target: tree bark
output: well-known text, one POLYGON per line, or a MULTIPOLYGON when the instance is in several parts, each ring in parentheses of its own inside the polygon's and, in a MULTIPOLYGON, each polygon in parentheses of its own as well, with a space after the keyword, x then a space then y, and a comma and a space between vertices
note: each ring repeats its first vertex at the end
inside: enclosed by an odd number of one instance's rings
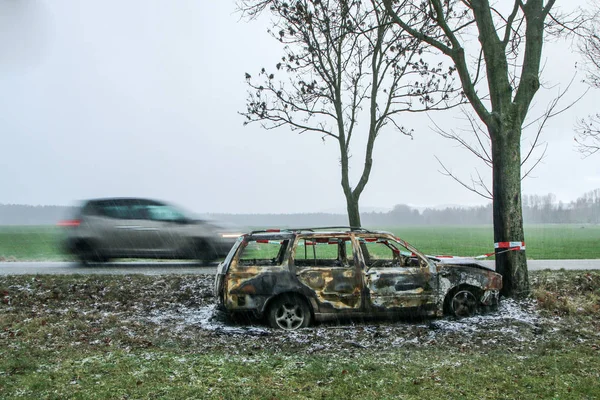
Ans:
MULTIPOLYGON (((341 167, 341 184, 344 194, 346 200, 346 204, 349 226, 354 227, 360 227, 361 225, 359 207, 360 192, 353 190, 350 184, 349 173, 349 159, 346 141, 346 137, 341 124, 338 124, 339 130, 339 137, 338 141, 340 148, 341 157, 340 161, 341 167)), ((340 102, 336 106, 339 111, 339 120, 343 122, 343 117, 340 102)))
MULTIPOLYGON (((493 206, 494 242, 525 242, 522 216, 520 139, 521 135, 521 121, 515 111, 504 114, 505 120, 501 121, 497 128, 489 128, 492 141, 493 167, 493 206)), ((525 250, 510 250, 506 248, 496 248, 496 271, 503 276, 503 285, 502 294, 511 297, 526 297, 529 292, 529 285, 526 255, 525 250)))
POLYGON ((361 227, 361 222, 359 208, 359 199, 352 195, 346 197, 349 226, 354 227, 361 227))

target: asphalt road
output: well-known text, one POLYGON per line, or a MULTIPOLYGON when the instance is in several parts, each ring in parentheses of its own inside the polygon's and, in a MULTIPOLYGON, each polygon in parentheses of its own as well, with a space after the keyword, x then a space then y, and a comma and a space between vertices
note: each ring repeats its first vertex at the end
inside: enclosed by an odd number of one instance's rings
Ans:
POLYGON ((151 262, 129 261, 127 262, 115 262, 99 264, 92 264, 89 266, 83 266, 76 262, 0 262, 0 275, 41 274, 106 274, 113 275, 138 274, 151 275, 174 274, 215 274, 217 264, 213 264, 206 266, 202 266, 197 263, 191 262, 151 262))
MULTIPOLYGON (((118 262, 85 266, 72 262, 0 262, 0 275, 45 274, 137 274, 151 275, 174 274, 214 274, 216 270, 216 264, 204 266, 191 262, 147 262, 132 261, 128 262, 118 262)), ((563 268, 567 270, 581 270, 600 269, 600 258, 591 260, 528 260, 528 266, 530 271, 548 269, 557 270, 563 268)), ((485 264, 493 268, 495 261, 481 261, 485 264)))

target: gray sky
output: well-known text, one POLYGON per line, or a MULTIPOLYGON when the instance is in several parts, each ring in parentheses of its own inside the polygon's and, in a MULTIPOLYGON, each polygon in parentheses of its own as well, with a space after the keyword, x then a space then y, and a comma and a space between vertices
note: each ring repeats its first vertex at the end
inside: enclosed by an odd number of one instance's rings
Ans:
MULTIPOLYGON (((341 190, 337 143, 316 135, 292 133, 286 128, 264 132, 258 125, 242 126, 243 118, 236 113, 245 109, 246 90, 244 72, 256 73, 263 66, 273 66, 280 57, 279 46, 266 34, 266 22, 240 22, 232 1, 168 0, 0 0, 0 203, 69 205, 80 199, 109 196, 143 196, 172 201, 198 212, 265 213, 331 211, 344 211, 344 198, 341 190)), ((475 166, 489 179, 489 173, 471 154, 433 133, 427 116, 412 116, 406 124, 417 130, 413 141, 388 127, 375 144, 375 162, 370 181, 361 199, 362 209, 407 204, 419 206, 451 204, 473 205, 488 202, 440 173, 435 154, 459 175, 467 179, 475 166)), ((600 156, 582 159, 574 148, 573 127, 576 118, 596 111, 600 93, 590 91, 580 103, 550 121, 542 137, 549 144, 545 159, 523 183, 524 194, 553 194, 566 203, 590 190, 600 187, 600 156)), ((547 45, 543 78, 547 88, 535 98, 537 114, 572 78, 578 58, 570 43, 556 42, 547 45)), ((445 126, 461 126, 462 115, 457 110, 448 115, 432 117, 445 126)), ((586 91, 580 72, 570 90, 564 105, 586 91)), ((363 154, 357 147, 352 158, 358 173, 363 154)))

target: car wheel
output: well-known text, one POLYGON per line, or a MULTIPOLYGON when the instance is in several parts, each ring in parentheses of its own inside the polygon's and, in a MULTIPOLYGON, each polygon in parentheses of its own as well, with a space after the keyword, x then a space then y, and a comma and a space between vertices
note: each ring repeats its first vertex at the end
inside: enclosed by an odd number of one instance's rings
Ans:
POLYGON ((217 258, 217 256, 212 245, 206 241, 198 241, 195 247, 195 256, 194 258, 198 260, 201 264, 208 264, 215 261, 217 258))
POLYGON ((110 259, 97 251, 91 244, 86 242, 81 242, 77 247, 77 256, 79 260, 82 264, 87 266, 89 263, 100 262, 98 263, 106 262, 110 259))
POLYGON ((284 295, 274 300, 269 308, 267 317, 271 327, 287 330, 294 330, 308 326, 310 322, 311 316, 309 308, 306 302, 301 297, 293 295, 284 295))
POLYGON ((459 318, 473 316, 477 312, 478 306, 478 298, 474 290, 467 288, 459 288, 451 293, 447 299, 447 312, 459 318))

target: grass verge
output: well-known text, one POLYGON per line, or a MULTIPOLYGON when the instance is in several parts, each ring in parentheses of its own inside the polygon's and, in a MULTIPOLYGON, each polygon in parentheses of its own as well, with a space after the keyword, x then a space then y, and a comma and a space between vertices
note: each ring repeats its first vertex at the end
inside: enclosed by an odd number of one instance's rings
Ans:
POLYGON ((454 351, 422 350, 416 352, 398 351, 381 354, 340 355, 334 358, 321 355, 264 354, 247 356, 230 356, 151 350, 125 352, 121 350, 97 354, 66 353, 66 358, 51 360, 52 364, 37 365, 29 371, 14 375, 3 391, 6 398, 68 398, 72 399, 149 398, 281 399, 288 398, 350 399, 355 398, 437 398, 508 399, 525 398, 596 399, 600 394, 597 382, 600 378, 597 360, 599 352, 583 346, 550 343, 523 354, 512 354, 497 349, 486 354, 454 351))
POLYGON ((123 398, 134 399, 161 398, 253 399, 296 398, 440 398, 505 399, 524 398, 594 399, 600 397, 600 273, 592 271, 543 271, 530 274, 534 297, 521 303, 504 300, 505 307, 499 313, 457 321, 453 320, 340 322, 291 333, 272 330, 260 325, 235 324, 220 318, 213 308, 212 276, 0 276, 0 398, 87 399, 123 398))

